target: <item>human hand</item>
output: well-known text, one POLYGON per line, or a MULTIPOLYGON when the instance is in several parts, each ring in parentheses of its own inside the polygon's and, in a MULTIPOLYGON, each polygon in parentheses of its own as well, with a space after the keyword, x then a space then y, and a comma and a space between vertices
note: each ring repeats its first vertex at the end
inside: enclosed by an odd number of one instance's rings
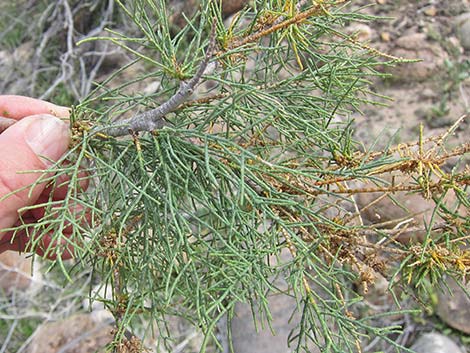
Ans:
MULTIPOLYGON (((59 106, 43 101, 27 97, 6 95, 0 97, 0 116, 18 121, 0 134, 0 253, 7 250, 28 251, 28 244, 29 238, 27 230, 22 230, 15 233, 1 230, 24 223, 33 223, 42 217, 43 211, 40 207, 19 214, 20 209, 47 201, 51 195, 51 189, 46 187, 46 183, 35 183, 39 178, 44 176, 44 172, 23 172, 27 171, 46 170, 53 162, 58 160, 67 151, 70 139, 68 123, 62 120, 66 120, 70 114, 68 108, 59 106)), ((42 256, 51 245, 51 235, 45 235, 35 251, 42 256)), ((57 188, 52 195, 54 200, 63 199, 67 191, 62 188, 57 188)), ((67 249, 62 252, 61 258, 71 258, 71 249, 67 249)), ((52 258, 56 256, 54 252, 48 252, 47 257, 52 258)))

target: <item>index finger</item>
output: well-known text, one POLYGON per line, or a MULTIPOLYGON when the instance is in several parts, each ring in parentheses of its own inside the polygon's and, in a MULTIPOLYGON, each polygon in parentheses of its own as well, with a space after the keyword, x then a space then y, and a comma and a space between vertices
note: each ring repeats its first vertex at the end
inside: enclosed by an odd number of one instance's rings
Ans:
POLYGON ((7 118, 18 120, 24 117, 39 114, 47 114, 62 118, 68 118, 70 114, 69 108, 56 105, 52 103, 33 98, 15 95, 0 95, 0 116, 7 118))

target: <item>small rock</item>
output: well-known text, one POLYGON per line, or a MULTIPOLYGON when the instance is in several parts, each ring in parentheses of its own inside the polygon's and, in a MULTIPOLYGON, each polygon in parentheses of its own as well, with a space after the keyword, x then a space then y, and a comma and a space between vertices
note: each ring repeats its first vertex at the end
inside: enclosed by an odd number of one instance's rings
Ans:
MULTIPOLYGON (((408 194, 401 192, 394 194, 394 199, 388 198, 383 198, 379 199, 381 195, 377 193, 357 194, 356 200, 365 224, 378 224, 386 221, 392 228, 395 224, 407 218, 410 220, 411 225, 419 226, 424 228, 423 222, 428 222, 433 210, 435 206, 432 201, 426 200, 419 194, 408 194)), ((409 232, 405 230, 399 236, 396 240, 404 243, 413 242, 420 242, 426 233, 424 230, 422 231, 409 232)), ((402 180, 399 180, 395 183, 399 184, 402 180)))
MULTIPOLYGON (((290 348, 288 345, 291 331, 294 330, 301 320, 301 313, 299 313, 296 300, 292 295, 279 294, 268 296, 268 304, 272 319, 270 327, 264 319, 260 319, 258 314, 256 320, 256 326, 254 325, 251 305, 242 303, 237 304, 235 308, 235 315, 231 322, 232 334, 233 351, 239 353, 286 353, 294 351, 295 341, 290 343, 290 348)), ((275 282, 277 288, 282 288, 285 292, 289 291, 287 284, 284 280, 279 278, 275 282)), ((291 256, 288 251, 284 251, 281 255, 281 263, 290 260, 291 256)), ((312 345, 308 348, 310 353, 319 353, 318 349, 312 345)), ((272 259, 273 263, 277 260, 272 259)), ((315 289, 319 291, 322 289, 315 289)))
POLYGON ((5 50, 0 50, 0 64, 2 64, 2 66, 10 61, 10 54, 5 50))
POLYGON ((427 87, 423 89, 420 94, 421 98, 426 99, 432 99, 437 97, 437 92, 434 90, 428 87, 427 87))
POLYGON ((109 322, 113 320, 113 316, 111 312, 105 307, 104 302, 106 300, 112 300, 112 289, 108 286, 101 285, 97 285, 92 288, 90 292, 90 296, 93 300, 88 299, 90 298, 85 298, 82 303, 84 309, 89 312, 90 317, 97 323, 109 322), (99 298, 102 300, 95 300, 95 298, 99 298))
POLYGON ((382 41, 386 42, 390 42, 391 38, 391 36, 389 32, 382 32, 380 35, 382 41))
POLYGON ((445 16, 456 16, 469 10, 470 2, 469 0, 454 0, 450 1, 447 1, 443 7, 442 6, 441 10, 445 16))
POLYGON ((460 349, 452 340, 445 336, 439 333, 426 333, 421 336, 413 345, 411 348, 413 350, 417 353, 463 353, 460 349))
MULTIPOLYGON (((442 290, 438 290, 438 303, 436 309, 438 316, 448 325, 467 334, 470 334, 470 299, 464 291, 454 279, 449 277, 445 278, 446 283, 442 286, 442 290), (446 286, 450 288, 447 290, 446 286)), ((466 283, 460 283, 470 292, 470 282, 466 283)))
POLYGON ((447 41, 450 45, 450 49, 452 50, 454 55, 460 55, 464 54, 464 49, 461 44, 459 39, 457 37, 453 36, 452 36, 447 39, 447 41))
POLYGON ((442 49, 440 45, 427 41, 425 33, 414 33, 400 37, 396 42, 396 48, 392 55, 409 59, 420 59, 420 62, 404 64, 399 64, 395 67, 388 70, 393 75, 393 79, 399 82, 410 82, 423 81, 430 77, 440 69, 443 65, 447 56, 446 52, 442 49))
POLYGON ((258 320, 256 328, 253 322, 253 318, 250 305, 246 304, 240 304, 236 306, 236 312, 237 316, 232 320, 232 332, 234 352, 241 353, 249 353, 253 352, 260 353, 285 353, 293 351, 287 347, 290 333, 293 330, 300 319, 299 314, 292 317, 292 313, 296 308, 296 300, 286 295, 272 296, 269 300, 269 305, 273 320, 271 326, 274 332, 272 332, 266 322, 262 323, 258 320))
POLYGON ((84 353, 105 352, 105 346, 113 341, 112 326, 105 324, 98 324, 93 321, 89 315, 83 314, 77 314, 62 321, 54 322, 50 322, 42 325, 34 335, 34 337, 28 347, 27 353, 41 353, 45 352, 50 353, 64 352, 71 353, 84 353))
POLYGON ((232 0, 228 1, 222 1, 222 12, 224 17, 227 17, 242 9, 248 2, 247 0, 232 0))
POLYGON ((23 43, 14 50, 13 54, 15 61, 19 62, 20 63, 28 63, 31 59, 35 50, 33 41, 29 41, 24 43, 23 43))
POLYGON ((146 94, 151 94, 155 93, 160 89, 161 85, 160 81, 153 81, 146 86, 143 91, 146 94))
POLYGON ((20 254, 12 251, 7 251, 7 252, 0 254, 0 289, 9 294, 17 290, 25 290, 30 287, 33 281, 31 274, 32 272, 32 259, 24 254, 20 254))
POLYGON ((348 33, 354 36, 354 38, 361 42, 363 42, 371 40, 372 34, 372 29, 368 26, 359 22, 348 27, 347 32, 348 33))
POLYGON ((455 28, 457 36, 458 37, 463 48, 467 50, 470 50, 470 12, 468 12, 463 14, 456 17, 455 22, 455 28))
POLYGON ((424 14, 427 16, 433 17, 436 16, 437 12, 436 6, 432 5, 427 7, 424 10, 424 14))
POLYGON ((425 34, 421 33, 411 33, 413 34, 408 34, 401 37, 396 40, 396 46, 401 49, 412 50, 427 49, 429 46, 429 44, 426 39, 427 39, 425 34))

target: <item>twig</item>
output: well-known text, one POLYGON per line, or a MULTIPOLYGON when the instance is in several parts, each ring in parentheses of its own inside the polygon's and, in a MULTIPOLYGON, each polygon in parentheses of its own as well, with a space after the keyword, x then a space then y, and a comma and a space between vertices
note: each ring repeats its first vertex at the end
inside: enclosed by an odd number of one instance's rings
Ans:
POLYGON ((216 27, 214 23, 211 31, 208 49, 207 49, 205 57, 201 63, 195 75, 187 82, 182 82, 177 92, 169 99, 158 107, 149 111, 144 112, 124 121, 115 123, 104 131, 100 129, 100 132, 103 132, 108 135, 116 137, 121 136, 128 135, 130 130, 135 132, 142 131, 152 131, 168 125, 168 124, 164 119, 165 115, 177 109, 182 104, 183 104, 192 93, 194 89, 199 82, 206 69, 208 64, 214 53, 216 33, 216 27))
MULTIPOLYGON (((279 30, 286 28, 294 24, 299 23, 303 21, 312 16, 324 11, 323 5, 317 4, 304 12, 300 12, 293 17, 260 31, 254 33, 250 35, 239 40, 234 40, 232 44, 228 48, 231 50, 256 41, 279 30)), ((223 53, 216 53, 216 56, 222 55, 223 53)))
MULTIPOLYGON (((219 56, 222 54, 214 52, 215 47, 216 27, 214 22, 213 24, 208 47, 205 58, 201 63, 195 75, 187 82, 182 82, 177 92, 168 100, 156 108, 136 115, 131 118, 115 123, 106 127, 100 127, 97 131, 106 135, 116 137, 128 135, 130 131, 136 132, 143 131, 154 131, 170 124, 164 119, 167 114, 174 111, 185 102, 199 82, 206 69, 210 59, 214 56, 219 56)), ((298 23, 315 14, 325 10, 322 5, 316 4, 313 8, 299 13, 295 16, 285 21, 277 23, 266 29, 255 33, 241 40, 233 42, 228 48, 231 49, 256 41, 260 38, 268 35, 280 29, 285 28, 295 23, 298 23)), ((296 6, 297 12, 306 2, 301 0, 296 6)))
MULTIPOLYGON (((201 63, 196 73, 187 83, 183 82, 177 92, 168 100, 156 108, 136 115, 131 118, 115 123, 106 127, 100 127, 97 131, 106 135, 116 137, 128 135, 130 131, 136 132, 143 131, 154 131, 170 124, 164 119, 168 113, 172 112, 185 103, 187 99, 193 91, 195 87, 199 82, 206 69, 210 59, 214 56, 219 57, 223 52, 215 52, 215 47, 216 27, 214 22, 212 29, 208 48, 204 59, 201 63)), ((302 22, 309 17, 326 10, 322 4, 317 4, 304 12, 300 12, 290 19, 277 23, 266 29, 262 30, 240 40, 235 40, 227 49, 233 49, 255 41, 278 30, 288 27, 293 24, 302 22)), ((296 6, 297 12, 306 2, 302 0, 296 6)), ((343 0, 338 0, 338 2, 343 2, 343 0)))
POLYGON ((1 348, 0 353, 4 353, 8 347, 9 344, 12 336, 15 330, 19 320, 17 319, 15 319, 11 325, 6 336, 4 340, 4 342, 1 348))
MULTIPOLYGON (((297 13, 301 11, 301 8, 309 1, 307 0, 300 0, 295 6, 296 11, 297 13)), ((286 19, 286 16, 281 16, 275 20, 273 24, 274 25, 276 25, 282 22, 286 19)))
MULTIPOLYGON (((428 229, 424 227, 416 226, 404 228, 384 229, 379 229, 375 227, 368 229, 361 229, 357 231, 362 235, 367 236, 371 236, 376 235, 381 233, 386 235, 389 237, 397 235, 404 231, 409 232, 417 232, 428 231, 428 229)), ((431 232, 432 231, 442 230, 450 227, 444 222, 434 224, 431 228, 431 232)))
POLYGON ((450 134, 454 132, 461 123, 467 118, 468 118, 468 114, 465 114, 455 121, 453 125, 446 130, 446 131, 442 136, 436 145, 441 145, 447 138, 450 134))

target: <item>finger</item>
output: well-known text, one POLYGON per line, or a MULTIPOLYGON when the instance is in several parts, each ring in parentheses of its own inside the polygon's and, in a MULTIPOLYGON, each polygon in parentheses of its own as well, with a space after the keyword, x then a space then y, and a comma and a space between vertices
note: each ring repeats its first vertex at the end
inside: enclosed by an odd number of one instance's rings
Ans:
MULTIPOLYGON (((60 200, 65 198, 69 191, 70 183, 70 176, 65 174, 59 174, 55 179, 53 185, 49 186, 43 191, 43 195, 49 195, 52 191, 52 196, 53 200, 60 200)), ((72 192, 81 192, 85 191, 88 187, 89 183, 89 178, 87 172, 80 171, 77 176, 77 182, 72 186, 77 189, 72 192)))
MULTIPOLYGON (((62 237, 58 238, 52 231, 41 235, 39 240, 39 235, 35 233, 34 226, 38 221, 45 221, 42 219, 45 215, 44 208, 40 207, 34 208, 24 213, 21 217, 14 225, 22 228, 15 232, 11 231, 6 233, 0 240, 0 253, 8 250, 12 250, 20 252, 29 252, 34 250, 37 254, 48 259, 54 260, 59 256, 63 259, 67 259, 71 258, 74 252, 74 248, 79 240, 74 235, 74 231, 79 227, 84 227, 91 222, 91 215, 88 209, 77 203, 73 203, 68 206, 71 219, 75 221, 65 220, 62 229, 62 237), (34 243, 29 242, 34 237, 34 243)), ((55 219, 63 212, 63 207, 56 205, 48 212, 47 217, 51 217, 55 219)), ((44 203, 48 200, 41 195, 38 200, 38 204, 44 203)))
MULTIPOLYGON (((64 201, 56 203, 46 212, 45 207, 38 207, 32 208, 29 212, 36 221, 42 221, 48 223, 48 220, 56 220, 63 216, 64 212, 68 212, 69 218, 63 221, 63 226, 62 233, 67 234, 73 234, 73 227, 82 227, 90 223, 91 219, 90 210, 85 207, 76 201, 70 200, 67 204, 67 211, 64 210, 64 201), (44 215, 48 218, 43 219, 44 215)), ((38 200, 38 205, 47 203, 50 197, 43 195, 41 195, 38 200)))
MULTIPOLYGON (((74 247, 72 243, 63 238, 60 243, 52 240, 53 238, 52 233, 47 233, 42 236, 34 250, 37 254, 50 260, 54 260, 57 259, 58 255, 64 260, 72 258, 74 254, 74 247)), ((9 250, 21 252, 31 252, 31 248, 30 235, 28 230, 22 229, 13 235, 12 232, 8 232, 5 236, 5 238, 10 238, 7 240, 2 239, 0 243, 0 253, 9 250)))
POLYGON ((12 226, 18 218, 18 209, 34 204, 46 185, 42 183, 32 186, 40 177, 44 176, 44 172, 30 172, 20 173, 21 171, 44 170, 51 160, 57 160, 66 152, 69 142, 69 130, 67 124, 56 118, 49 115, 37 115, 23 119, 9 128, 0 135, 0 149, 2 153, 0 157, 0 230, 12 226))
POLYGON ((1 133, 5 130, 12 125, 18 121, 14 119, 5 118, 1 116, 0 117, 0 133, 1 133))
POLYGON ((0 95, 0 116, 17 120, 28 116, 40 114, 46 114, 61 118, 68 118, 70 114, 70 109, 66 107, 60 106, 44 101, 28 97, 13 95, 0 95))
POLYGON ((70 259, 74 257, 74 245, 65 238, 63 238, 59 244, 57 241, 52 241, 52 235, 49 233, 43 236, 41 240, 40 245, 34 251, 40 256, 46 258, 50 260, 55 260, 59 257, 64 260, 70 259))
MULTIPOLYGON (((0 253, 3 253, 4 251, 11 250, 19 252, 25 252, 25 248, 29 238, 28 236, 29 232, 25 227, 17 228, 20 230, 6 232, 4 235, 0 237, 0 253)), ((37 221, 30 212, 26 211, 21 217, 21 221, 17 221, 13 226, 18 227, 30 224, 32 224, 37 221)))

